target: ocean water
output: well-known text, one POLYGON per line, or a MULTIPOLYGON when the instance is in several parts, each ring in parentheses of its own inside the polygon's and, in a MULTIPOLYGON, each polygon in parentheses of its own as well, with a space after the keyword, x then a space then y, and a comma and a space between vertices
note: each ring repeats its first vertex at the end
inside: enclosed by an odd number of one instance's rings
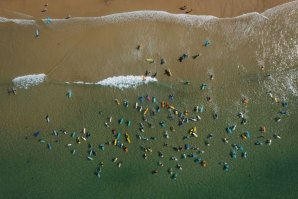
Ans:
MULTIPOLYGON (((219 116, 218 121, 212 118, 213 109, 214 105, 206 103, 204 99, 204 92, 199 90, 198 86, 186 85, 177 85, 170 89, 166 86, 155 84, 140 87, 135 90, 120 91, 115 89, 90 86, 72 85, 73 97, 69 99, 64 95, 70 87, 66 85, 58 85, 50 83, 33 88, 28 91, 20 90, 17 96, 10 96, 2 101, 3 123, 1 131, 1 154, 2 159, 1 170, 2 187, 6 187, 1 192, 9 198, 38 198, 42 197, 81 198, 94 198, 103 196, 109 198, 119 197, 128 198, 153 197, 168 198, 182 197, 195 198, 199 195, 209 197, 274 197, 278 198, 287 194, 289 198, 294 198, 297 193, 295 186, 289 192, 289 187, 297 183, 296 153, 297 149, 295 142, 297 138, 295 131, 298 124, 294 122, 297 117, 297 100, 289 99, 289 116, 283 117, 281 122, 277 123, 273 120, 281 108, 281 104, 272 104, 272 100, 266 96, 256 99, 257 103, 252 102, 246 107, 237 102, 237 96, 230 96, 230 100, 226 100, 216 105, 219 116), (168 93, 174 93, 174 103, 177 109, 184 110, 191 110, 195 104, 204 104, 206 112, 200 113, 202 120, 177 127, 177 120, 169 121, 167 117, 167 111, 163 109, 159 115, 148 119, 154 124, 154 128, 150 129, 146 126, 143 135, 147 137, 156 137, 157 140, 146 141, 138 140, 136 134, 140 133, 137 129, 142 116, 131 104, 127 108, 114 102, 114 98, 125 99, 132 103, 141 95, 153 95, 159 100, 168 98, 168 93), (105 151, 99 151, 98 145, 114 139, 110 128, 106 128, 104 124, 109 116, 114 117, 110 126, 122 132, 128 132, 133 144, 126 144, 130 151, 126 153, 121 149, 113 145, 105 145, 105 151), (208 166, 204 168, 194 162, 194 158, 180 159, 181 154, 196 154, 196 150, 185 150, 177 152, 172 149, 173 146, 182 146, 186 143, 198 147, 206 153, 197 155, 207 161, 208 166), (92 135, 85 143, 82 139, 80 145, 69 135, 61 134, 58 139, 51 135, 53 130, 66 129, 68 133, 75 131, 79 133, 85 127, 92 135), (232 142, 243 146, 248 155, 247 159, 241 158, 239 153, 237 159, 231 159, 230 154, 232 142), (170 138, 166 139, 164 135, 164 129, 157 124, 161 120, 174 127, 176 131, 172 132, 168 130, 170 138), (248 124, 241 125, 236 115, 238 110, 247 110, 248 124), (188 129, 197 125, 198 137, 183 141, 183 136, 188 135, 188 129), (97 153, 93 161, 88 161, 88 143, 92 143, 97 153), (226 135, 225 128, 233 123, 239 125, 231 137, 226 135), (254 146, 256 140, 263 141, 267 138, 272 139, 272 146, 254 146), (153 153, 147 152, 148 158, 143 160, 141 146, 152 147, 153 153), (251 131, 252 139, 244 141, 240 139, 240 134, 247 130, 251 131), (100 161, 105 162, 99 180, 94 173, 100 161), (121 117, 132 120, 132 126, 119 125, 118 121, 121 117), (213 133, 214 137, 210 142, 210 147, 205 146, 204 142, 208 133, 213 133), (176 180, 172 180, 168 172, 169 167, 179 174, 176 180), (184 168, 180 171, 175 168, 177 163, 169 158, 173 156, 179 158, 178 163, 184 168), (230 166, 230 172, 225 172, 219 162, 227 162, 230 166), (52 150, 48 150, 45 143, 39 143, 38 139, 43 139, 52 144, 52 150), (120 168, 111 160, 116 157, 124 163, 120 168), (258 128, 263 125, 268 128, 268 132, 260 133, 258 128), (229 137, 229 144, 225 144, 220 140, 224 137, 229 137), (271 138, 276 133, 282 136, 281 140, 271 138), (49 114, 51 122, 46 124, 45 114, 49 114), (32 134, 40 130, 40 135, 37 139, 32 134), (162 151, 164 158, 159 158, 157 151, 162 151), (164 168, 157 165, 158 160, 164 163, 164 168), (154 175, 150 172, 158 168, 158 173, 154 175), (76 155, 71 154, 71 149, 76 149, 76 155), (164 142, 168 143, 168 147, 163 146, 164 142), (74 145, 70 147, 65 146, 70 143, 74 145), (266 138, 257 138, 262 135, 266 138), (31 102, 35 105, 28 106, 31 102), (101 110, 103 115, 98 115, 101 110)), ((152 102, 143 102, 147 106, 152 106, 152 102)), ((225 89, 230 92, 235 89, 225 89)))
POLYGON ((41 31, 40 38, 34 38, 35 27, 13 24, 1 24, 3 35, 1 39, 1 84, 0 147, 0 194, 5 198, 184 198, 296 198, 298 194, 297 144, 298 134, 297 68, 298 64, 297 40, 298 27, 293 25, 298 20, 297 1, 259 14, 255 13, 231 19, 207 19, 201 20, 187 19, 193 23, 183 21, 171 20, 172 15, 158 18, 155 14, 149 21, 143 18, 139 21, 129 16, 130 21, 109 24, 108 18, 92 20, 73 19, 69 22, 54 23, 47 26, 37 22, 41 31), (65 84, 66 81, 98 82, 111 76, 126 75, 142 75, 147 70, 156 73, 158 81, 123 90, 99 85, 65 84), (135 102, 151 109, 161 106, 161 101, 168 101, 180 112, 189 111, 189 117, 200 115, 202 121, 190 122, 178 127, 177 115, 171 121, 168 116, 172 111, 161 107, 161 112, 147 118, 153 129, 143 120, 143 113, 134 108, 135 102), (46 82, 25 89, 17 88, 17 95, 6 93, 7 88, 14 86, 11 80, 19 76, 43 73, 47 75, 46 82), (122 138, 124 145, 128 147, 128 153, 116 146, 104 143, 114 141, 113 128, 123 133, 122 138), (242 158, 240 150, 236 159, 231 158, 232 144, 241 145, 248 154, 248 158, 242 158), (73 132, 81 136, 83 127, 90 133, 91 137, 79 144, 69 135, 73 132), (192 158, 180 159, 183 153, 189 155, 194 154, 207 162, 207 166, 203 167, 192 158), (173 147, 184 146, 187 143, 206 152, 197 154, 198 150, 187 150, 175 151, 173 147), (194 125, 197 129, 198 137, 183 138, 194 125), (138 101, 138 97, 147 95, 158 99, 155 103, 146 100, 142 103, 138 101), (87 160, 89 143, 97 153, 91 161, 87 160), (247 140, 241 140, 241 133, 250 130, 251 138, 247 140), (242 111, 247 119, 247 124, 243 125, 237 114, 242 111), (104 163, 100 179, 95 174, 100 162, 104 163), (122 118, 133 121, 130 127, 117 122, 122 118), (227 135, 226 128, 232 125, 237 125, 236 129, 231 135, 227 135), (193 113, 194 106, 204 106, 204 113, 193 113), (65 129, 68 134, 60 133, 58 137, 52 135, 53 130, 65 129), (181 63, 176 60, 185 52, 190 57, 181 63), (124 132, 130 134, 131 145, 124 141, 124 132), (168 67, 174 75, 170 78, 163 74, 168 67), (145 133, 139 131, 139 122, 144 122, 145 133), (171 167, 177 178, 173 180, 168 171, 171 167), (108 128, 104 124, 111 115, 113 119, 108 128), (159 65, 160 57, 166 58, 166 65, 159 65), (223 161, 231 167, 228 172, 223 169, 223 161), (136 138, 141 135, 147 138, 156 137, 147 141, 136 138), (143 152, 143 147, 151 147, 153 152, 143 152), (155 62, 149 65, 145 60, 152 57, 155 62), (211 41, 208 47, 203 46, 205 39, 211 41), (200 57, 193 60, 191 56, 200 52, 200 57), (105 151, 99 150, 99 144, 105 144, 105 151), (138 52, 134 47, 141 42, 141 48, 138 52), (263 125, 267 130, 263 134, 259 130, 263 125), (23 37, 31 34, 32 38, 27 41, 23 37), (166 127, 161 127, 159 121, 165 121, 166 127), (260 146, 254 144, 257 140, 265 144, 260 146), (265 143, 267 139, 273 140, 270 146, 265 143), (287 102, 289 107, 283 107, 281 101, 287 102), (226 137, 230 139, 227 144, 221 140, 226 137), (206 139, 209 133, 213 134, 213 139, 206 139), (126 99, 129 103, 127 109, 123 104, 126 99), (169 135, 168 139, 163 135, 166 129, 169 135), (69 90, 73 91, 71 97, 66 96, 69 90), (33 137, 36 131, 40 132, 39 137, 33 137), (158 151, 162 151, 164 158, 159 157, 158 151), (281 117, 280 123, 275 121, 275 117, 281 117), (241 103, 244 98, 248 100, 248 104, 241 103), (51 144, 52 150, 47 149, 47 143, 51 144), (46 115, 50 117, 50 123, 46 122, 46 115), (273 135, 280 135, 282 139, 276 139, 273 135), (10 36, 4 27, 13 32, 10 36), (218 119, 213 118, 214 113, 218 113, 218 119), (177 169, 177 163, 182 166, 182 170, 177 169), (174 155, 179 161, 170 160, 174 155), (202 83, 207 85, 205 89, 201 89, 202 83), (287 115, 282 115, 279 111, 286 111, 287 115), (170 102, 169 95, 173 95, 174 99, 170 102), (115 99, 120 100, 120 105, 116 104, 115 99), (159 160, 163 163, 163 167, 158 165, 159 160), (143 158, 144 153, 148 154, 147 159, 143 158), (117 162, 112 161, 115 157, 119 158, 117 162), (206 146, 205 141, 210 142, 210 146, 206 146), (13 42, 7 38, 16 38, 13 42), (9 50, 3 50, 6 44, 9 50), (122 160, 121 167, 116 166, 122 160), (209 80, 212 73, 214 80, 209 80), (39 143, 40 138, 46 143, 39 143), (75 148, 76 154, 70 153, 75 148), (176 131, 170 130, 171 125, 176 131), (264 71, 259 69, 264 65, 264 71), (209 96, 211 101, 205 100, 209 96), (155 169, 158 173, 152 174, 155 169))

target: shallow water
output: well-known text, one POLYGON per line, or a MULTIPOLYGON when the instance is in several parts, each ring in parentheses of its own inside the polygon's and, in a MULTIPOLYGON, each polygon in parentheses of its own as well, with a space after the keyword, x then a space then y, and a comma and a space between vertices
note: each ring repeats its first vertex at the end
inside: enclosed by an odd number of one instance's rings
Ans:
POLYGON ((0 143, 0 193, 7 198, 116 198, 196 198, 201 197, 216 198, 297 198, 298 190, 294 185, 298 183, 297 154, 298 103, 297 98, 297 28, 289 24, 297 21, 297 13, 291 8, 281 11, 270 18, 269 22, 254 15, 245 18, 218 20, 198 27, 161 21, 112 24, 99 25, 95 22, 66 24, 64 30, 58 23, 51 26, 38 25, 41 30, 41 38, 33 39, 34 27, 20 27, 14 24, 0 24, 3 34, 1 38, 1 88, 0 143), (133 107, 139 96, 156 96, 157 104, 146 101, 142 105, 154 108, 163 100, 168 101, 170 93, 174 95, 174 101, 170 103, 180 111, 188 110, 191 116, 201 115, 202 120, 177 126, 177 117, 172 120, 167 119, 169 110, 163 109, 154 117, 148 115, 148 120, 155 126, 151 130, 145 123, 145 132, 141 134, 146 137, 156 137, 156 140, 145 141, 137 139, 138 123, 142 121, 142 114, 133 107), (157 71, 159 81, 134 88, 124 90, 96 85, 64 84, 65 81, 78 81, 95 82, 114 75, 143 74, 145 70, 157 71), (11 81, 14 77, 33 73, 45 73, 49 76, 45 83, 25 89, 18 89, 17 95, 9 95, 4 91, 12 85, 11 81), (127 153, 113 145, 105 145, 105 151, 99 151, 98 145, 115 139, 111 132, 112 128, 129 133, 133 144, 124 143, 130 148, 127 153), (191 158, 180 159, 182 153, 190 154, 197 152, 193 150, 174 151, 172 147, 187 144, 203 149, 206 153, 197 155, 207 161, 207 167, 203 168, 191 158), (231 159, 230 154, 232 143, 242 145, 249 155, 247 159, 241 158, 240 152, 237 159, 231 159), (75 139, 70 137, 70 132, 76 131, 79 135, 84 127, 92 134, 86 142, 76 143, 75 139), (180 64, 177 60, 182 53, 194 54, 198 52, 202 55, 196 59, 189 58, 180 64), (198 129, 198 138, 191 137, 187 140, 182 139, 194 125, 198 129), (87 160, 89 143, 92 144, 97 153, 92 162, 87 160), (290 107, 284 108, 268 95, 269 90, 272 96, 288 102, 290 107), (244 112, 249 121, 246 125, 240 125, 239 112, 244 112), (133 122, 131 128, 117 123, 120 117, 133 122), (152 147, 153 153, 147 152, 148 158, 144 160, 141 146, 152 147), (99 179, 94 173, 100 161, 105 162, 99 179), (251 132, 251 139, 243 141, 240 137, 241 133, 247 130, 251 132), (254 146, 257 140, 265 142, 266 139, 272 139, 272 145, 254 146), (68 135, 62 134, 57 138, 51 134, 55 130, 66 129, 68 135), (227 135, 225 128, 237 124, 235 132, 231 135, 227 135), (202 113, 193 113, 193 107, 203 105, 206 110, 202 113), (214 134, 209 147, 204 144, 208 133, 214 134), (176 181, 172 179, 168 172, 170 167, 178 174, 176 181), (225 172, 219 162, 227 162, 230 166, 229 172, 225 172), (165 68, 172 69, 173 77, 162 75, 165 68), (120 168, 111 160, 115 157, 124 162, 120 168), (177 161, 169 160, 176 155, 183 170, 176 169, 177 161), (109 116, 114 117, 109 129, 104 124, 109 116), (210 39, 211 45, 207 47, 201 46, 206 38, 210 39), (155 58, 155 64, 146 63, 145 58, 155 58), (159 60, 163 56, 166 60, 166 65, 160 65, 159 60), (129 100, 129 108, 123 107, 123 100, 129 100), (167 127, 163 129, 158 123, 165 120, 167 127), (66 95, 70 88, 74 95, 69 99, 66 95), (229 137, 229 145, 221 141, 223 137, 229 137), (202 83, 208 84, 206 90, 199 90, 202 83), (264 125, 268 131, 262 134, 259 130, 264 125), (240 101, 246 97, 249 102, 246 106, 240 101), (143 44, 140 51, 135 50, 136 44, 143 44), (280 115, 279 110, 286 110, 289 115, 280 115), (164 137, 165 129, 170 134, 169 140, 164 137), (36 138, 32 135, 39 130, 41 135, 36 138), (282 139, 273 138, 274 133, 281 135, 282 139), (211 114, 218 113, 219 117, 216 121, 211 114), (52 144, 52 150, 47 150, 47 142, 52 144), (163 151, 164 158, 159 157, 157 151, 163 151), (157 161, 162 161, 165 167, 159 167, 157 161), (51 122, 47 123, 45 118, 48 113, 51 122), (119 99, 122 103, 118 106, 114 99, 119 99), (281 117, 280 123, 273 120, 277 117, 281 117), (154 169, 158 169, 158 174, 151 174, 154 169), (187 80, 191 81, 189 85, 182 84, 187 80), (76 149, 75 155, 70 154, 72 149, 76 149), (260 70, 261 65, 265 65, 265 71, 260 70), (170 126, 175 128, 174 133, 169 130, 170 126), (31 40, 23 39, 31 34, 31 40), (210 80, 210 74, 214 74, 214 80, 210 80), (46 143, 40 143, 38 139, 44 139, 46 143), (207 95, 211 97, 210 103, 206 99, 207 95), (292 12, 292 18, 285 17, 292 12), (8 51, 2 47, 8 45, 8 51), (169 145, 163 147, 165 141, 169 145), (66 147, 70 142, 72 147, 66 147))
MULTIPOLYGON (((213 105, 206 102, 204 95, 207 91, 200 91, 197 85, 172 85, 170 90, 165 86, 155 83, 135 89, 120 91, 116 89, 93 86, 84 86, 76 85, 72 86, 73 97, 68 99, 65 95, 70 86, 49 83, 27 90, 20 90, 17 96, 2 96, 2 127, 1 153, 2 161, 1 167, 2 187, 7 187, 3 193, 14 198, 18 197, 27 198, 49 198, 56 197, 95 198, 103 195, 109 198, 120 196, 127 198, 144 197, 148 198, 157 197, 165 198, 172 197, 185 197, 196 198, 199 192, 199 196, 219 197, 278 197, 288 192, 288 187, 297 182, 297 173, 295 153, 298 149, 295 143, 297 137, 295 133, 297 114, 296 106, 298 101, 289 100, 289 116, 285 116, 279 124, 273 120, 281 108, 281 104, 272 104, 272 100, 265 95, 257 99, 255 104, 253 99, 247 107, 237 102, 239 97, 231 95, 229 100, 220 100, 216 105, 219 112, 219 120, 212 120, 213 105), (153 129, 145 128, 144 136, 155 136, 157 141, 142 141, 136 139, 137 123, 141 121, 141 115, 131 105, 127 108, 115 104, 114 99, 126 99, 133 104, 139 95, 154 95, 158 99, 167 99, 170 93, 174 93, 175 98, 173 104, 180 110, 191 110, 195 104, 205 104, 206 111, 200 114, 203 121, 187 124, 182 127, 176 127, 176 119, 172 123, 166 119, 167 113, 166 109, 151 119, 155 126, 153 129), (207 151, 200 156, 208 161, 208 165, 205 169, 193 162, 193 158, 178 161, 184 169, 178 172, 178 180, 172 180, 167 172, 167 168, 175 168, 176 162, 168 159, 172 156, 180 157, 182 153, 190 154, 196 151, 175 152, 170 146, 184 145, 185 142, 207 151), (104 123, 109 115, 113 116, 112 126, 123 132, 129 131, 133 144, 128 145, 130 151, 126 153, 121 149, 112 145, 106 146, 104 152, 99 151, 97 145, 113 139, 110 128, 105 128, 104 123), (79 145, 68 135, 60 135, 57 143, 51 133, 53 129, 65 128, 69 132, 76 131, 77 133, 85 126, 91 133, 91 138, 79 145), (269 128, 268 132, 264 136, 269 138, 275 133, 281 134, 282 140, 273 139, 272 146, 253 146, 258 136, 262 135, 257 129, 263 125, 269 128), (231 142, 243 145, 248 154, 248 158, 234 160, 230 158, 231 142), (167 124, 175 126, 176 132, 169 132, 171 139, 165 139, 163 133, 164 129, 157 124, 161 120, 165 120, 167 124), (224 144, 220 139, 227 136, 225 129, 228 125, 236 123, 238 127, 231 137, 229 144, 224 144), (98 153, 93 162, 86 160, 88 148, 86 143, 92 143, 98 153), (192 126, 197 126, 199 137, 183 141, 183 137, 192 126), (249 121, 247 125, 240 125, 237 111, 247 109, 249 121), (140 146, 152 146, 153 152, 148 154, 148 160, 143 160, 140 146), (105 163, 100 180, 93 174, 100 160, 105 163), (117 121, 121 117, 134 121, 130 128, 118 124, 117 121), (239 134, 245 130, 249 130, 252 134, 251 140, 242 141, 239 134), (227 161, 231 168, 229 172, 224 172, 218 162, 227 161), (212 132, 214 136, 209 147, 203 145, 207 135, 212 132), (46 145, 38 142, 41 138, 53 144, 52 151, 47 149, 46 145), (124 163, 119 169, 111 160, 116 157, 124 163), (73 155, 69 152, 73 147, 64 147, 69 143, 73 143, 77 154, 73 155), (39 138, 33 137, 33 133, 39 129, 41 133, 39 138), (49 114, 51 121, 48 125, 45 120, 45 114, 49 114), (164 154, 165 158, 159 158, 157 153, 160 149, 164 154), (160 159, 165 167, 158 168, 157 163, 160 159), (155 175, 151 174, 153 169, 158 169, 159 173, 155 175), (164 141, 168 143, 168 147, 163 146, 164 141), (20 191, 14 193, 15 188, 20 191), (28 106, 31 102, 35 105, 28 106), (102 110, 102 115, 97 114, 102 110)), ((212 88, 216 97, 221 98, 216 89, 212 88)), ((298 193, 294 188, 290 193, 294 196, 298 193)), ((231 93, 233 89, 225 88, 226 92, 231 93)), ((145 105, 151 106, 153 104, 145 101, 145 105)))

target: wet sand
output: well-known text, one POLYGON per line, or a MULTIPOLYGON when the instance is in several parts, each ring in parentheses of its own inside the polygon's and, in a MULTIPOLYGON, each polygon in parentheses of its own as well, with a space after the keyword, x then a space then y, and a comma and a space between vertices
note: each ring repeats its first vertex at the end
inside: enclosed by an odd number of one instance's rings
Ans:
POLYGON ((77 17, 98 16, 102 16, 116 13, 140 10, 157 10, 166 11, 172 13, 180 13, 182 14, 188 11, 192 11, 188 14, 199 15, 211 15, 219 17, 232 17, 251 12, 262 12, 267 9, 286 2, 290 2, 290 0, 199 0, 201 1, 193 0, 188 1, 182 0, 161 1, 159 0, 102 0, 78 0, 74 1, 70 0, 62 0, 64 1, 56 0, 42 1, 36 0, 18 0, 14 1, 0 1, 0 16, 11 18, 35 18, 39 19, 49 16, 53 18, 64 18, 69 15, 77 17), (42 12, 46 3, 48 3, 47 10, 46 12, 42 12), (185 10, 179 10, 182 6, 186 6, 185 10))
MULTIPOLYGON (((270 12, 264 15, 252 14, 238 18, 226 19, 212 19, 198 23, 195 18, 187 20, 180 16, 181 21, 172 20, 172 16, 166 17, 162 15, 155 19, 145 19, 152 14, 140 14, 141 18, 130 19, 129 15, 118 19, 114 17, 106 18, 73 19, 54 22, 49 24, 39 21, 31 25, 20 25, 12 23, 1 23, 2 34, 1 41, 2 48, 0 73, 1 83, 9 83, 14 77, 30 74, 46 73, 50 81, 63 83, 77 81, 96 82, 108 77, 118 75, 143 75, 147 69, 153 73, 157 72, 157 79, 164 81, 173 81, 192 80, 196 77, 189 74, 200 74, 205 70, 215 71, 220 71, 223 66, 230 65, 227 69, 227 74, 232 70, 246 72, 259 72, 261 65, 265 65, 268 72, 273 71, 280 67, 284 69, 290 68, 295 62, 295 41, 297 29, 290 24, 295 22, 296 15, 289 19, 282 12, 290 13, 292 10, 286 10, 271 16, 270 12), (284 51, 265 52, 278 47, 282 42, 284 51), (179 63, 178 59, 185 52, 189 57, 184 61, 179 63), (174 76, 169 78, 164 73, 164 69, 170 69, 174 76), (275 54, 275 59, 279 59, 281 64, 277 65, 273 64, 275 60, 268 53, 275 54), (268 35, 280 38, 277 43, 271 40, 268 35), (287 29, 287 32, 274 32, 275 28, 282 29, 287 29), (203 45, 206 39, 212 43, 207 48, 203 45), (151 65, 145 60, 152 57, 155 62, 151 65), (35 32, 38 28, 40 36, 36 39, 35 32), (161 66, 160 62, 161 57, 167 62, 161 66), (292 43, 286 40, 281 38, 288 38, 293 39, 292 43), (191 57, 200 54, 195 60, 191 57), (251 59, 245 59, 249 53, 251 59), (136 49, 138 45, 142 45, 140 49, 136 49), (279 22, 285 20, 284 24, 279 22)), ((227 78, 233 78, 233 76, 223 75, 227 78)), ((295 7, 298 3, 292 3, 295 7)))

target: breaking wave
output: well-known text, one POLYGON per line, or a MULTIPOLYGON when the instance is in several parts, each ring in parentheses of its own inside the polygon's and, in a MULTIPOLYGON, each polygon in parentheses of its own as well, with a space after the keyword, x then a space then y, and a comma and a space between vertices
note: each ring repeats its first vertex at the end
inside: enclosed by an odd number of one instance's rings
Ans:
POLYGON ((285 98, 287 98, 290 94, 296 97, 298 97, 298 68, 294 68, 294 69, 273 74, 266 80, 265 81, 263 85, 264 85, 267 92, 272 92, 270 93, 276 94, 280 97, 285 98))
POLYGON ((94 83, 80 81, 72 82, 75 84, 94 85, 98 85, 112 87, 121 89, 130 88, 135 88, 138 86, 150 83, 151 82, 157 82, 157 79, 152 77, 137 76, 129 75, 127 76, 118 76, 110 77, 101 81, 94 83))
POLYGON ((35 20, 21 19, 10 19, 2 17, 0 17, 0 23, 8 23, 10 22, 15 23, 21 25, 33 25, 37 22, 35 20))
POLYGON ((29 87, 38 85, 44 82, 46 78, 46 75, 44 74, 30 74, 32 75, 27 75, 14 78, 12 81, 15 86, 19 88, 21 88, 28 89, 29 87))
MULTIPOLYGON (((61 23, 78 22, 76 21, 85 22, 90 22, 94 21, 104 23, 117 23, 133 21, 139 20, 150 21, 164 21, 169 22, 182 23, 188 25, 200 26, 210 21, 214 21, 227 19, 231 19, 235 18, 236 19, 249 17, 258 18, 258 20, 263 19, 267 20, 268 19, 275 16, 275 14, 281 12, 289 7, 293 8, 297 7, 298 1, 295 1, 287 3, 269 9, 262 13, 253 12, 230 18, 219 18, 214 16, 208 15, 200 15, 178 14, 174 14, 164 11, 144 10, 128 12, 118 13, 108 15, 104 16, 92 17, 75 17, 68 19, 51 19, 50 22, 55 24, 61 23)), ((17 24, 26 25, 32 25, 36 24, 36 20, 20 19, 11 19, 0 17, 0 23, 7 22, 12 22, 17 24)), ((49 19, 42 19, 42 21, 46 23, 49 19)))

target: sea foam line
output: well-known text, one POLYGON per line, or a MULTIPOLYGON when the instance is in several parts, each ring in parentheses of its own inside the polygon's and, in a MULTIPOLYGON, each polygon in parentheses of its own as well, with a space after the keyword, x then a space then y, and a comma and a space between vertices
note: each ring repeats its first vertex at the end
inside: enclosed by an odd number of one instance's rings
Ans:
MULTIPOLYGON (((279 5, 275 7, 270 8, 264 11, 262 14, 267 17, 271 17, 273 15, 278 15, 278 12, 289 12, 290 16, 292 12, 297 12, 298 2, 297 0, 293 0, 295 1, 292 1, 279 5)), ((288 17, 290 17, 289 15, 288 17)))
POLYGON ((35 20, 23 19, 11 19, 3 17, 0 17, 0 23, 8 23, 10 22, 15 23, 21 25, 33 25, 37 22, 35 20))
POLYGON ((159 81, 155 78, 151 77, 138 76, 129 75, 125 76, 115 76, 107 78, 98 82, 94 83, 79 81, 73 82, 74 84, 93 85, 98 85, 112 87, 121 89, 130 88, 135 88, 138 86, 150 83, 151 82, 155 82, 159 81))
MULTIPOLYGON (((83 22, 90 22, 95 21, 105 23, 117 23, 134 21, 138 20, 149 21, 163 20, 165 21, 183 23, 193 25, 200 25, 210 20, 217 19, 217 17, 208 15, 198 15, 178 14, 174 14, 164 11, 144 10, 140 10, 142 11, 137 11, 118 13, 108 15, 104 16, 92 17, 73 17, 69 19, 50 19, 50 23, 57 24, 61 23, 76 22, 78 21, 83 22)), ((32 25, 36 24, 36 20, 20 19, 12 19, 0 17, 0 23, 6 23, 11 22, 22 25, 32 25)), ((43 23, 48 23, 48 19, 42 19, 43 23)))
MULTIPOLYGON (((107 23, 118 23, 122 22, 139 20, 152 21, 161 20, 172 22, 183 23, 191 25, 195 25, 199 26, 209 21, 218 20, 232 19, 254 16, 258 16, 267 19, 273 15, 277 13, 286 9, 291 9, 289 10, 297 9, 298 5, 298 1, 293 1, 268 9, 262 13, 253 12, 244 14, 239 16, 232 17, 220 18, 214 16, 208 15, 199 15, 179 14, 175 14, 164 11, 144 10, 128 12, 118 13, 103 16, 93 17, 75 17, 68 19, 51 19, 51 23, 65 23, 79 21, 95 21, 107 23)), ((0 22, 12 22, 17 24, 28 25, 32 25, 36 24, 36 20, 20 19, 11 19, 0 17, 0 22)), ((47 22, 47 19, 42 19, 42 21, 47 22)))
MULTIPOLYGON (((156 21, 160 20, 161 21, 181 23, 185 24, 194 25, 201 25, 210 20, 217 19, 219 19, 217 17, 208 15, 197 15, 179 14, 175 14, 169 13, 165 11, 145 10, 139 10, 141 11, 137 11, 118 13, 112 14, 104 16, 92 17, 73 17, 69 19, 51 19, 51 23, 57 24, 61 23, 76 22, 78 21, 83 22, 92 22, 92 21, 104 23, 118 23, 136 21, 156 21)), ((49 19, 42 19, 42 21, 46 23, 49 19)))
POLYGON ((16 87, 21 88, 28 89, 29 87, 38 85, 44 82, 46 78, 46 75, 44 74, 32 74, 28 75, 22 76, 17 77, 12 80, 13 83, 16 87))

